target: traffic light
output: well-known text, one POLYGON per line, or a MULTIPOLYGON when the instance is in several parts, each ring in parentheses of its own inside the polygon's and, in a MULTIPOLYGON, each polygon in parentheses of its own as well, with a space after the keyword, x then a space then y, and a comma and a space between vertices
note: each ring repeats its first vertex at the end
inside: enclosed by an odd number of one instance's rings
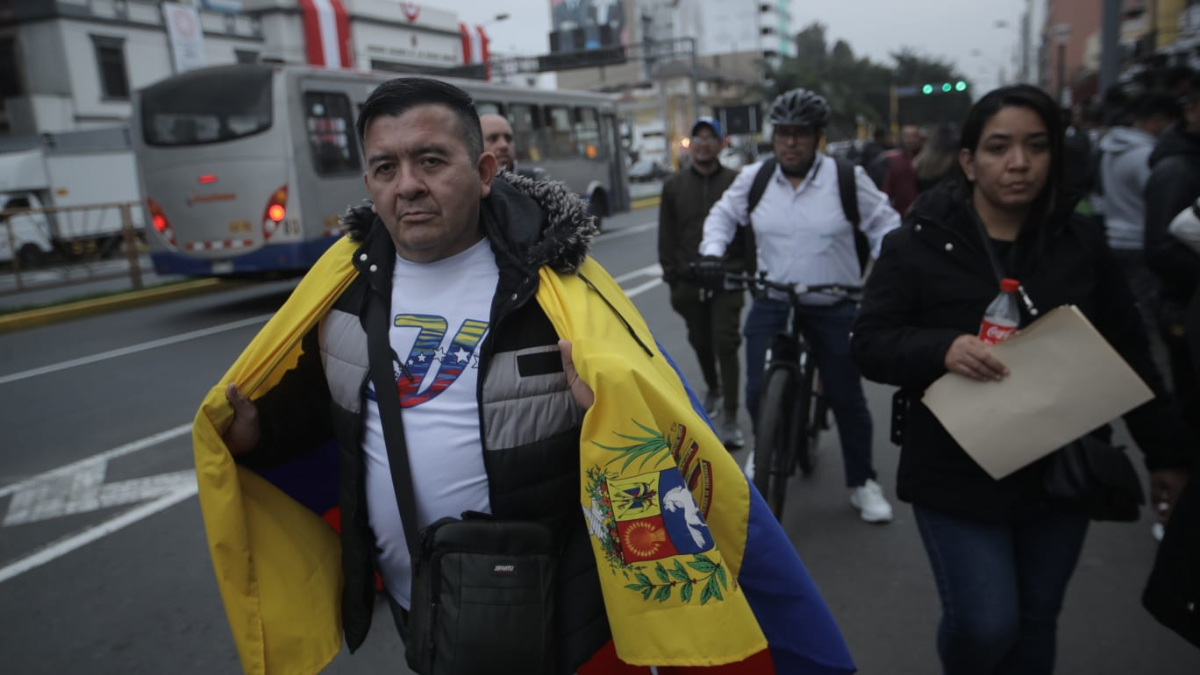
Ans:
POLYGON ((967 81, 959 80, 955 82, 931 83, 927 83, 921 86, 921 93, 925 95, 931 95, 940 90, 941 93, 964 92, 968 89, 967 81))

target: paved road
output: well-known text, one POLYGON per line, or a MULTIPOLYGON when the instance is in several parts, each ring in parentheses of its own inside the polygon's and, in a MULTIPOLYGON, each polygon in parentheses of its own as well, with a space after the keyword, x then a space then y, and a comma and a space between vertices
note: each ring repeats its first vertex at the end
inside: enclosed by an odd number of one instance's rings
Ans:
MULTIPOLYGON (((199 400, 290 290, 293 282, 277 282, 0 335, 0 533, 0 672, 18 674, 204 674, 240 672, 214 582, 192 480, 189 425, 199 400)), ((823 464, 812 479, 795 483, 784 524, 836 616, 862 673, 937 673, 933 639, 938 613, 936 595, 909 508, 897 504, 897 522, 883 527, 859 523, 846 501, 835 437, 823 445, 823 464)), ((1200 654, 1150 620, 1137 601, 1155 547, 1147 524, 1094 526, 1070 592, 1060 631, 1060 673, 1185 675, 1200 672, 1200 654)), ((612 219, 593 250, 638 304, 660 341, 676 356, 689 379, 698 381, 698 370, 655 270, 654 210, 650 209, 612 219)), ((384 608, 379 608, 375 630, 359 655, 338 657, 325 672, 339 674, 397 672, 402 652, 384 608)), ((890 389, 872 386, 867 390, 874 415, 877 465, 890 493, 897 453, 886 441, 890 389)))

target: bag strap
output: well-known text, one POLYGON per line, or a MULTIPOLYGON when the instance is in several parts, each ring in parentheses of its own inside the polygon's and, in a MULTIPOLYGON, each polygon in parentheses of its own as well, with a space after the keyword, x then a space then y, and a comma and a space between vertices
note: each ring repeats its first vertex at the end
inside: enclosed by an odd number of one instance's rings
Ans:
MULTIPOLYGON (((968 210, 980 236, 982 244, 996 279, 997 287, 1001 284, 1004 277, 1003 267, 987 233, 985 225, 972 204, 968 210)), ((1035 318, 1039 315, 1039 311, 1027 293, 1022 283, 1018 287, 1019 294, 1030 315, 1035 318)))
POLYGON ((404 433, 401 408, 397 387, 393 375, 393 364, 399 364, 404 376, 411 378, 391 348, 389 313, 382 297, 371 292, 368 304, 366 325, 368 337, 369 369, 383 428, 383 434, 395 493, 408 549, 413 560, 418 558, 418 534, 415 499, 411 470, 404 433))

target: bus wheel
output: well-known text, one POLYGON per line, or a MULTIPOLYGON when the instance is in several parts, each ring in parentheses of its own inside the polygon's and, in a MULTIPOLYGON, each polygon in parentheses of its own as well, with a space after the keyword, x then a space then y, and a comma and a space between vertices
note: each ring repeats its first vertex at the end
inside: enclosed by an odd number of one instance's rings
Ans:
POLYGON ((22 269, 33 269, 41 267, 45 261, 45 254, 39 247, 32 243, 27 243, 19 248, 18 255, 22 269))
POLYGON ((602 190, 597 190, 592 193, 588 203, 588 214, 594 217, 597 232, 603 232, 603 217, 608 214, 607 198, 602 190))

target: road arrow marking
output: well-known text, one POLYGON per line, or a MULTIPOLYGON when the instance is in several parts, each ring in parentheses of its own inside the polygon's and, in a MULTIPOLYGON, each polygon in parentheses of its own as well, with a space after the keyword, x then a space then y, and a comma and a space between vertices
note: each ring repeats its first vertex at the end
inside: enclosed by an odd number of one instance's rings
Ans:
POLYGON ((106 464, 98 463, 82 468, 75 473, 54 477, 29 486, 14 494, 2 526, 20 525, 155 499, 168 494, 195 489, 196 481, 194 469, 113 483, 105 484, 106 464))

